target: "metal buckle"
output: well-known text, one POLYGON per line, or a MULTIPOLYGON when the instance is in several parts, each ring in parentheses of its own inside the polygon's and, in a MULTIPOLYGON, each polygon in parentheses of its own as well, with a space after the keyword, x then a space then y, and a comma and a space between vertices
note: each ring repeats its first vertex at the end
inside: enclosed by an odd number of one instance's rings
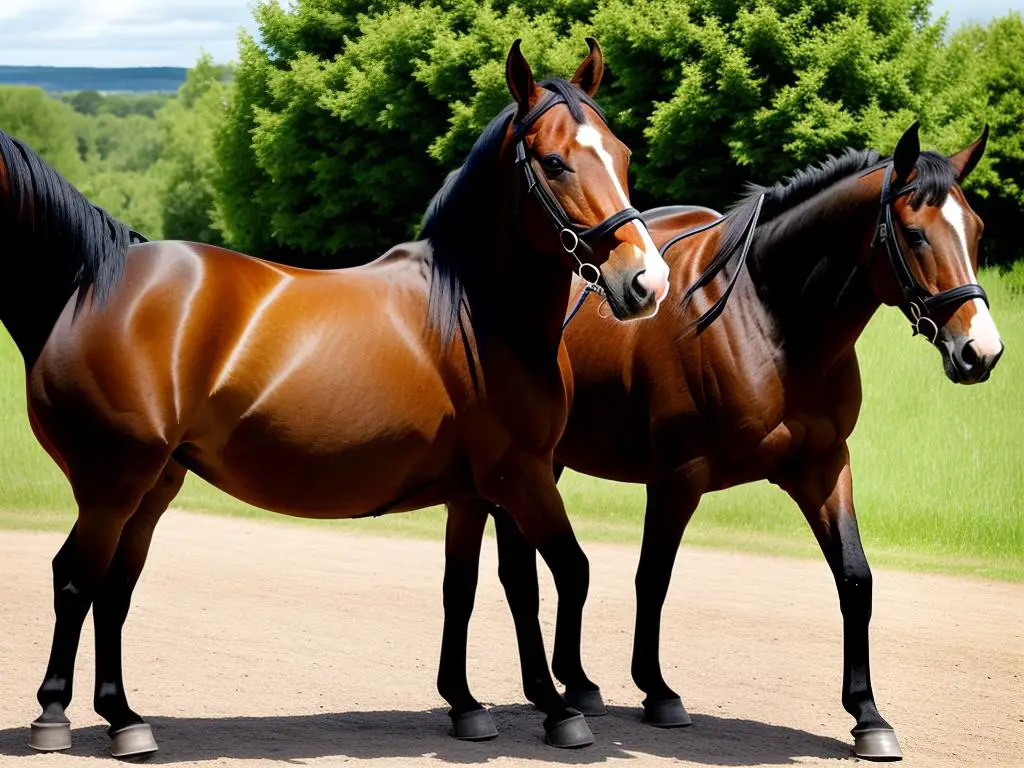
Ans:
POLYGON ((933 345, 936 343, 939 332, 939 328, 935 322, 931 317, 924 315, 920 307, 914 302, 909 302, 909 310, 913 320, 913 335, 922 335, 933 345), (927 329, 930 325, 931 333, 926 333, 922 328, 927 329))
POLYGON ((580 262, 578 273, 581 279, 583 279, 592 290, 599 291, 598 282, 600 278, 600 271, 598 267, 588 262, 584 263, 580 262), (593 273, 593 279, 588 279, 585 273, 588 267, 593 273))
POLYGON ((569 253, 575 255, 575 252, 579 244, 579 237, 575 232, 567 228, 563 228, 559 233, 559 238, 564 249, 569 253), (572 239, 567 241, 567 234, 572 239))

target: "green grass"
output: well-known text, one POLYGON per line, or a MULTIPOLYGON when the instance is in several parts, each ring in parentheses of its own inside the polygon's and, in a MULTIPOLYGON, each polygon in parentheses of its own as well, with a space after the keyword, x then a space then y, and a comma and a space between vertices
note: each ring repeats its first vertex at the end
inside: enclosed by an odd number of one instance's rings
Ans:
MULTIPOLYGON (((1021 414, 1024 373, 1024 293, 1011 287, 1014 279, 989 270, 982 275, 1007 352, 989 383, 971 387, 952 385, 943 374, 939 355, 920 339, 911 339, 907 323, 898 311, 886 308, 875 317, 858 347, 863 369, 865 396, 860 423, 852 439, 856 501, 861 530, 870 560, 879 565, 1024 581, 1024 419, 1021 414)), ((0 527, 65 531, 73 519, 73 502, 65 479, 31 436, 24 410, 24 378, 18 353, 4 333, 0 346, 0 527)), ((689 544, 800 556, 819 556, 801 515, 785 495, 763 482, 705 496, 686 536, 689 544)), ((568 473, 560 484, 575 525, 584 540, 639 542, 643 512, 643 488, 607 482, 568 473)), ((440 538, 445 527, 443 510, 431 510, 359 521, 307 523, 317 525, 342 525, 349 529, 440 538)), ((174 506, 235 516, 288 519, 248 507, 191 476, 174 506)))

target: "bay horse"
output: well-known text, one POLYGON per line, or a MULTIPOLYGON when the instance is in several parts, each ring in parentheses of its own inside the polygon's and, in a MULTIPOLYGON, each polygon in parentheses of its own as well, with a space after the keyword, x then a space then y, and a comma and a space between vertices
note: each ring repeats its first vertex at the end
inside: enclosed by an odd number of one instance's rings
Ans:
MULTIPOLYGON (((668 269, 626 195, 628 150, 610 131, 592 98, 604 71, 600 48, 588 38, 589 51, 571 80, 536 82, 516 40, 506 59, 506 78, 513 102, 485 128, 460 170, 450 175, 427 209, 420 241, 397 246, 368 266, 332 271, 308 271, 266 262, 224 249, 184 242, 130 244, 130 230, 91 204, 25 145, 0 132, 0 190, 6 269, 0 316, 26 361, 28 416, 37 439, 69 479, 78 507, 77 522, 53 561, 55 625, 49 662, 37 697, 43 712, 31 726, 30 747, 47 752, 71 745, 68 710, 81 627, 91 604, 96 636, 95 710, 110 723, 111 753, 120 758, 157 750, 150 725, 127 705, 121 660, 122 627, 157 524, 190 470, 239 499, 270 510, 305 518, 352 518, 421 508, 454 499, 481 497, 501 505, 548 561, 560 588, 570 595, 582 585, 586 561, 570 526, 552 474, 552 453, 566 421, 567 395, 560 369, 560 334, 574 270, 600 286, 619 319, 640 318, 654 313, 668 289, 668 269)), ((594 739, 583 716, 566 705, 548 674, 541 701, 547 743, 570 748, 594 739)))
MULTIPOLYGON (((920 148, 916 123, 901 138, 891 160, 870 151, 849 151, 771 187, 755 187, 726 218, 702 206, 675 206, 648 211, 643 216, 672 269, 672 289, 681 300, 665 302, 657 316, 641 324, 608 324, 597 301, 584 305, 565 330, 574 396, 566 431, 555 452, 556 474, 566 465, 584 474, 648 486, 641 554, 635 582, 637 607, 631 675, 642 692, 644 721, 663 728, 691 724, 680 696, 663 679, 659 657, 660 618, 681 536, 704 493, 765 479, 785 489, 803 512, 835 577, 844 627, 843 705, 854 718, 854 753, 863 758, 900 759, 901 751, 893 729, 878 712, 870 681, 868 637, 873 579, 862 547, 854 510, 848 438, 856 425, 862 397, 855 342, 880 305, 897 306, 941 354, 946 375, 957 384, 986 381, 1004 349, 976 278, 978 247, 983 225, 958 187, 982 157, 989 132, 950 158, 920 148)), ((552 672, 566 685, 566 700, 592 716, 605 712, 600 692, 583 670, 580 653, 582 602, 567 604, 559 597, 552 672)), ((537 586, 534 553, 505 512, 479 504, 478 514, 495 515, 500 570, 510 604, 528 603, 536 616, 537 586)), ((539 676, 547 661, 533 654, 523 677, 539 676)), ((443 647, 441 673, 453 676, 451 656, 462 649, 443 647)), ((446 636, 460 632, 465 615, 446 616, 446 636)), ((518 626, 517 631, 539 634, 539 626, 518 626)))

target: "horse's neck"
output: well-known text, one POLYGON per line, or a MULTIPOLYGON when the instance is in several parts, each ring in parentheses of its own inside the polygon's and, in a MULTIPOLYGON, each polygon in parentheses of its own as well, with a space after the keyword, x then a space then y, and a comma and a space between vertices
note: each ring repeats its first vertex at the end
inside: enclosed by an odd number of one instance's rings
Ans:
POLYGON ((522 241, 510 233, 494 238, 499 248, 505 249, 479 269, 467 287, 469 304, 474 316, 474 325, 479 324, 490 341, 500 343, 532 358, 542 358, 556 364, 562 325, 566 313, 572 274, 559 255, 536 252, 524 245, 518 253, 509 252, 506 245, 522 241))
POLYGON ((786 212, 767 224, 755 240, 751 261, 751 274, 759 297, 774 319, 780 342, 791 362, 799 366, 827 366, 852 353, 856 341, 879 305, 872 291, 864 256, 876 222, 878 202, 851 183, 829 200, 811 201, 786 212))

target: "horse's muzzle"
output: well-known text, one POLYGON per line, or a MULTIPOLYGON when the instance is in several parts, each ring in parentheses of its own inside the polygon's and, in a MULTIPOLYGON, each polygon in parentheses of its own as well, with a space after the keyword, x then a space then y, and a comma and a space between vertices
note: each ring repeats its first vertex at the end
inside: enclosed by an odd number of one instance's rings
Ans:
POLYGON ((625 320, 645 318, 656 313, 659 303, 659 287, 652 288, 645 279, 646 269, 623 271, 608 271, 602 270, 602 274, 606 298, 613 314, 619 320, 625 320))
POLYGON ((955 383, 972 384, 984 382, 989 378, 993 369, 1002 355, 1005 347, 1000 343, 998 351, 992 354, 982 354, 972 339, 966 336, 961 336, 952 340, 940 339, 936 344, 941 352, 945 371, 948 378, 955 383))

